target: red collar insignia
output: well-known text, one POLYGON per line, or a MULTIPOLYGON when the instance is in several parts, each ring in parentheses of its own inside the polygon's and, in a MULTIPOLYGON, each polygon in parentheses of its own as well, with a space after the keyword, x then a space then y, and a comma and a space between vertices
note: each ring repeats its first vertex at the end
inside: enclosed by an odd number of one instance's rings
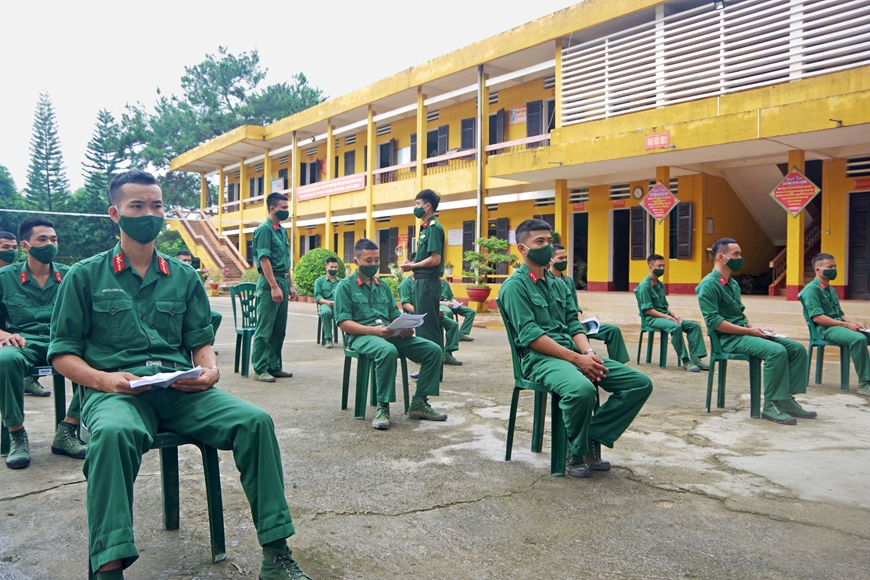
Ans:
POLYGON ((719 281, 723 286, 727 284, 727 282, 725 278, 724 277, 720 277, 719 281))
POLYGON ((827 289, 827 285, 825 283, 821 283, 820 281, 820 287, 823 289, 827 289))
POLYGON ((55 279, 59 284, 62 280, 62 278, 60 272, 56 271, 55 272, 55 279))
POLYGON ((23 269, 20 276, 20 280, 21 284, 23 284, 27 283, 28 279, 26 269, 23 269))
POLYGON ((421 225, 421 229, 426 229, 430 224, 430 222, 428 220, 421 225))
POLYGON ((372 278, 375 283, 375 284, 379 286, 380 284, 379 278, 375 276, 375 277, 372 278))
POLYGON ((158 255, 158 267, 160 272, 168 277, 170 274, 167 261, 162 257, 158 255))
POLYGON ((532 280, 533 282, 537 282, 539 279, 537 275, 532 271, 530 269, 529 274, 529 276, 532 280))
POLYGON ((356 279, 357 285, 361 287, 363 283, 362 279, 358 276, 356 279))
POLYGON ((278 231, 280 227, 279 224, 276 223, 272 225, 272 229, 275 231, 278 231))
POLYGON ((113 257, 113 268, 115 275, 122 271, 126 268, 125 260, 123 252, 120 252, 113 257))

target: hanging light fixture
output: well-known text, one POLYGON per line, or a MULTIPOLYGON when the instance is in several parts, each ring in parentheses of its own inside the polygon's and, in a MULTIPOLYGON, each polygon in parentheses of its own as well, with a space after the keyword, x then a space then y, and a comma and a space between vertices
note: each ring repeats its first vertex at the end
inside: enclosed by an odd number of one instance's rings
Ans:
POLYGON ((713 5, 715 10, 721 10, 725 8, 726 4, 725 0, 713 0, 713 5))

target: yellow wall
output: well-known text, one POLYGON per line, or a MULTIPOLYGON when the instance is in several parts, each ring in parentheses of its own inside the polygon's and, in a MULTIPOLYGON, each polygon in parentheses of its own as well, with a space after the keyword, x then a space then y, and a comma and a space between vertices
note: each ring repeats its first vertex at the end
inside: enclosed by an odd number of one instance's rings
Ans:
MULTIPOLYGON (((510 125, 510 109, 527 103, 539 100, 546 101, 550 99, 555 99, 554 89, 543 89, 543 79, 536 79, 532 81, 513 87, 505 88, 498 90, 498 103, 489 105, 490 114, 494 114, 500 109, 505 109, 505 141, 509 141, 526 138, 526 122, 510 125)), ((488 143, 488 134, 485 138, 485 143, 488 143)), ((546 105, 543 112, 546 114, 546 105)), ((546 123, 544 128, 546 133, 546 123)))
POLYGON ((830 254, 836 257, 839 274, 832 286, 845 287, 848 283, 849 277, 847 252, 848 244, 848 226, 849 196, 854 185, 854 178, 847 178, 845 174, 846 168, 846 159, 831 160, 824 163, 823 172, 822 211, 821 236, 821 252, 830 254))

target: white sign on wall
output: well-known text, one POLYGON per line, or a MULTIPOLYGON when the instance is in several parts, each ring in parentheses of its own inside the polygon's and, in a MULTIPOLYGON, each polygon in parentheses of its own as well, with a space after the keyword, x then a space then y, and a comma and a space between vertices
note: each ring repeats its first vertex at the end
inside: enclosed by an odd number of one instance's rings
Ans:
POLYGON ((448 246, 462 246, 463 240, 463 230, 460 228, 456 229, 448 229, 448 246))

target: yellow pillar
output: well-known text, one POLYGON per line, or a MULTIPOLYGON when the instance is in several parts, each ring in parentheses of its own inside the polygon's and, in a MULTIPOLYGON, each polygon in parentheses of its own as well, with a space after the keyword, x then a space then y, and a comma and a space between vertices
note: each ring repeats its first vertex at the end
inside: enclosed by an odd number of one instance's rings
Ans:
POLYGON ((374 122, 374 117, 375 113, 369 104, 368 110, 367 123, 366 186, 366 227, 365 234, 368 239, 373 239, 375 235, 373 211, 373 168, 375 161, 375 144, 376 130, 374 122))
POLYGON ((238 248, 241 255, 244 259, 247 259, 247 246, 244 231, 244 208, 245 200, 250 197, 250 186, 247 174, 247 168, 245 164, 245 159, 241 157, 239 170, 240 174, 239 216, 238 231, 238 248))
MULTIPOLYGON (((805 239, 805 212, 801 212, 797 217, 793 218, 787 215, 787 243, 786 266, 786 295, 788 301, 798 300, 798 294, 804 283, 805 239)), ((788 163, 789 171, 794 168, 802 172, 805 172, 805 152, 801 150, 791 150, 788 154, 788 163)))
MULTIPOLYGON (((423 162, 427 153, 426 146, 428 122, 427 119, 427 108, 425 105, 426 96, 422 91, 422 86, 417 88, 416 135, 417 133, 416 152, 415 185, 415 195, 424 188, 423 184, 424 178, 424 166, 423 162)), ((420 220, 415 219, 415 239, 419 239, 420 228, 421 224, 420 220)), ((406 260, 411 252, 416 251, 416 247, 410 247, 405 255, 406 260)), ((410 246, 412 241, 408 240, 410 246)))
POLYGON ((568 191, 567 180, 555 180, 555 223, 554 225, 555 231, 559 233, 561 238, 561 245, 568 247, 568 220, 569 212, 568 201, 569 195, 568 191))
POLYGON ((200 203, 200 209, 202 210, 206 209, 208 186, 204 171, 200 173, 201 180, 200 203))
POLYGON ((223 235, 223 216, 225 197, 224 198, 226 176, 222 165, 219 170, 218 202, 218 225, 217 230, 219 235, 223 235))
MULTIPOLYGON (((669 264, 670 246, 670 215, 663 220, 655 224, 655 252, 663 256, 666 264, 669 264)), ((670 171, 668 166, 660 166, 656 168, 656 181, 661 183, 666 187, 670 188, 670 171)), ((661 279, 667 290, 667 286, 669 279, 669 272, 670 268, 666 266, 665 273, 661 279)), ((639 280, 632 282, 639 282, 639 280)))
POLYGON ((267 215, 268 213, 268 208, 267 197, 272 191, 271 183, 273 179, 272 172, 272 161, 270 156, 270 152, 268 149, 264 149, 264 156, 263 169, 264 173, 263 180, 263 206, 267 215))
MULTIPOLYGON (((336 174, 335 167, 335 142, 333 134, 334 126, 329 122, 327 128, 327 142, 326 165, 326 181, 333 179, 336 174)), ((332 221, 331 200, 331 196, 327 196, 326 201, 326 215, 324 247, 329 249, 338 250, 333 247, 334 230, 332 221)))
MULTIPOLYGON (((477 177, 476 219, 479 238, 488 236, 488 225, 485 231, 484 217, 487 180, 486 170, 487 172, 485 145, 488 140, 489 131, 488 127, 489 119, 489 88, 485 85, 489 75, 484 73, 484 68, 482 64, 478 69, 478 90, 477 133, 475 141, 475 146, 478 150, 476 159, 477 177)), ((474 248, 479 250, 477 243, 474 248)))
POLYGON ((298 230, 298 205, 296 193, 301 181, 301 176, 298 158, 298 145, 295 130, 292 135, 291 164, 291 196, 292 218, 292 226, 290 234, 291 238, 291 265, 295 265, 299 259, 299 238, 297 234, 298 230))
POLYGON ((562 39, 560 38, 555 41, 555 113, 555 128, 559 130, 562 126, 561 115, 562 81, 562 39))
POLYGON ((588 212, 588 240, 590 249, 595 248, 587 252, 588 263, 587 268, 587 290, 592 291, 607 291, 612 290, 611 255, 610 230, 612 203, 609 199, 609 187, 605 185, 589 187, 589 201, 585 204, 588 212))

